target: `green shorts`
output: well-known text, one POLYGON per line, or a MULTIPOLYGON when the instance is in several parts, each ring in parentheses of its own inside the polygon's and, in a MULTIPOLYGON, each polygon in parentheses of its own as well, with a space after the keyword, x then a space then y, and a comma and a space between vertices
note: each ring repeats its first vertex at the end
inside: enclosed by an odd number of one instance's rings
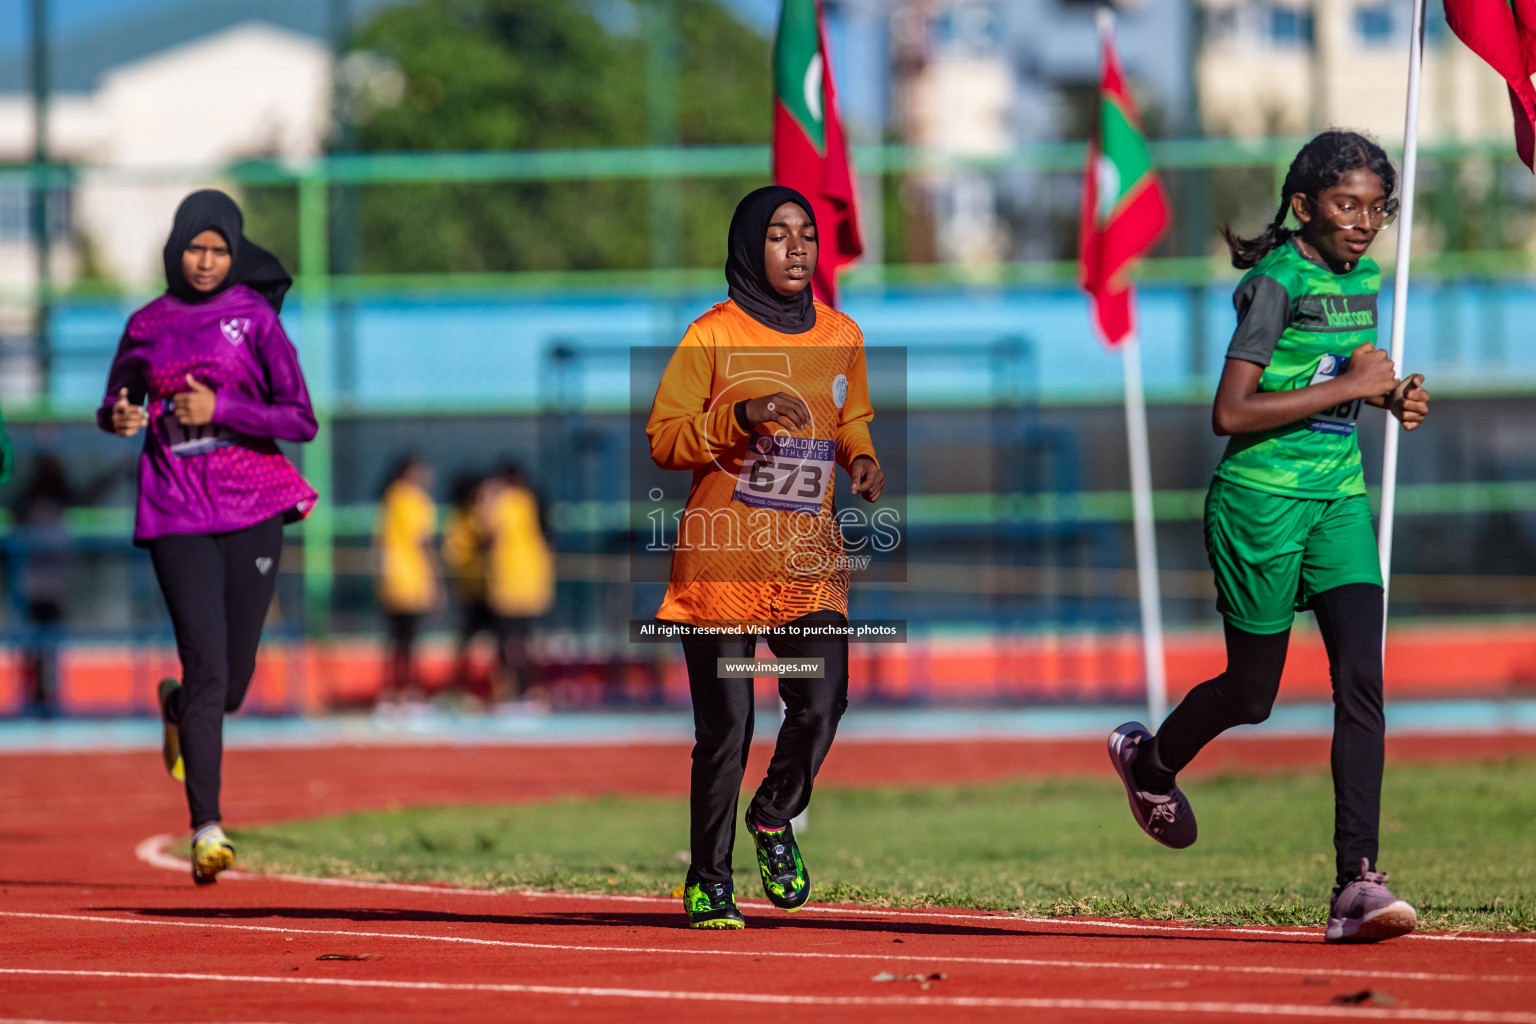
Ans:
POLYGON ((1330 499, 1309 499, 1283 496, 1235 484, 1217 477, 1208 491, 1204 520, 1206 544, 1218 591, 1217 609, 1231 625, 1250 633, 1271 634, 1290 628, 1296 610, 1307 610, 1316 594, 1349 583, 1381 584, 1380 566, 1368 499, 1364 494, 1330 499))

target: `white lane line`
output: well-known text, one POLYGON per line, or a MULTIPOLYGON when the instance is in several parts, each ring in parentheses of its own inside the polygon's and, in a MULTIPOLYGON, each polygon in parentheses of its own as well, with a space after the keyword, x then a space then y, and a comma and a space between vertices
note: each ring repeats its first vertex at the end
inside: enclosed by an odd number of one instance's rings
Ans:
POLYGON ((211 928, 292 935, 419 941, 536 950, 676 956, 779 958, 825 960, 901 961, 928 964, 962 964, 1100 970, 1136 970, 1166 972, 1221 973, 1296 976, 1335 976, 1387 980, 1469 983, 1536 983, 1536 975, 1480 975, 1359 969, 1329 965, 1287 967, 1003 957, 782 951, 591 945, 491 939, 427 934, 283 927, 199 921, 150 920, 112 916, 0 911, 0 917, 203 929, 211 928))
POLYGON ((228 984, 265 984, 451 993, 478 992, 509 994, 768 1005, 1041 1009, 1173 1014, 1178 1013, 1212 1013, 1346 1019, 1469 1022, 1476 1024, 1536 1024, 1536 1014, 1523 1012, 1447 1010, 1241 1002, 1008 997, 911 997, 821 996, 772 993, 721 992, 495 983, 464 983, 307 977, 158 972, 102 971, 53 969, 0 968, 0 975, 138 980, 198 981, 228 984))
MULTIPOLYGON (((1053 918, 1031 917, 1006 913, 954 913, 893 908, 879 909, 808 905, 796 913, 875 917, 905 920, 953 920, 999 924, 1013 922, 1079 928, 1098 928, 1166 934, 1225 934, 1271 938, 1284 937, 1319 939, 1319 930, 1229 926, 1217 926, 1122 922, 1088 918, 1053 918)), ((219 877, 236 880, 266 880, 345 888, 450 895, 487 897, 511 895, 534 898, 622 902, 677 906, 678 900, 671 898, 615 894, 476 889, 434 885, 367 881, 282 874, 259 874, 231 870, 219 877)), ((135 849, 138 859, 154 867, 186 873, 190 871, 189 862, 165 852, 168 846, 181 840, 173 834, 161 834, 144 839, 135 849)), ((1393 941, 1451 941, 1463 943, 1536 943, 1536 935, 1512 936, 1414 933, 1393 941)), ((756 909, 773 909, 767 901, 739 900, 739 906, 756 909)))

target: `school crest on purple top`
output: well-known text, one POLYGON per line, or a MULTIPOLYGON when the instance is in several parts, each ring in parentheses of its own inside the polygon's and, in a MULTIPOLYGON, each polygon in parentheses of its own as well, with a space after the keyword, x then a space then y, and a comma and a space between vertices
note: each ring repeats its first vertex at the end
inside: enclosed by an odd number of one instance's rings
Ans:
POLYGON ((238 346, 244 342, 251 326, 251 322, 249 318, 232 317, 220 319, 221 330, 225 338, 232 344, 238 346))

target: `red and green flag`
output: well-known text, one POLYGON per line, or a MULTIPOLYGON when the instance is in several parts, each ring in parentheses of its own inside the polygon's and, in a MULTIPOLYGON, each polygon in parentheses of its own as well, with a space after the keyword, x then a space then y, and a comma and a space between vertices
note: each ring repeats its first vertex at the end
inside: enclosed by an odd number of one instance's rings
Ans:
POLYGON ((1513 112, 1517 153, 1527 166, 1536 172, 1536 90, 1532 84, 1532 75, 1536 73, 1536 0, 1444 0, 1444 10, 1449 27, 1470 49, 1483 59, 1506 80, 1513 112))
POLYGON ((862 254, 853 172, 839 115, 820 0, 783 0, 773 56, 774 81, 773 176, 775 183, 799 190, 812 204, 819 235, 818 261, 812 284, 814 296, 829 305, 836 305, 836 272, 862 254))
POLYGON ((1095 321, 1106 343, 1113 347, 1124 342, 1133 330, 1132 289, 1127 275, 1131 264, 1151 249, 1170 224, 1171 215, 1167 197, 1153 167, 1149 148, 1117 59, 1112 40, 1107 33, 1103 35, 1098 129, 1089 143, 1084 180, 1080 235, 1080 285, 1091 297, 1095 321))

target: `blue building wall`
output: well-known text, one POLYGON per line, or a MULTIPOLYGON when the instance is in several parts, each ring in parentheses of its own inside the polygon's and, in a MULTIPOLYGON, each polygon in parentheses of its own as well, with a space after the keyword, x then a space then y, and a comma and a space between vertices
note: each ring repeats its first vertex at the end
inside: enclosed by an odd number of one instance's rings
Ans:
MULTIPOLYGON (((324 396, 355 410, 530 411, 540 406, 541 370, 556 345, 590 353, 575 403, 593 409, 621 410, 629 403, 628 347, 640 345, 673 345, 691 320, 720 298, 717 292, 662 298, 635 291, 583 295, 451 294, 364 297, 353 305, 355 349, 332 354, 330 375, 305 367, 324 396), (323 394, 327 375, 334 393, 323 394)), ((976 348, 1021 338, 1033 354, 1026 384, 1032 402, 1117 402, 1122 388, 1120 360, 1094 338, 1083 295, 1067 285, 849 290, 844 308, 861 324, 869 344, 909 347, 908 400, 916 407, 977 406, 1005 397, 976 348)), ((1536 389, 1536 349, 1529 326, 1536 323, 1536 284, 1527 281, 1467 281, 1415 285, 1409 304, 1407 369, 1428 374, 1440 396, 1470 391, 1510 393, 1536 389)), ((1146 380, 1152 398, 1198 400, 1214 387, 1234 319, 1226 285, 1212 285, 1193 299, 1184 287, 1143 287, 1137 293, 1146 380), (1194 316, 1204 317, 1209 341, 1195 366, 1189 330, 1194 316)), ((87 408, 100 399, 108 363, 132 302, 70 300, 59 304, 55 324, 58 352, 51 398, 66 408, 87 408)), ((284 322, 310 364, 315 359, 299 302, 285 310, 284 322)), ((1390 323, 1391 287, 1381 293, 1383 346, 1390 323)), ((334 322, 325 317, 326 345, 334 322)))

